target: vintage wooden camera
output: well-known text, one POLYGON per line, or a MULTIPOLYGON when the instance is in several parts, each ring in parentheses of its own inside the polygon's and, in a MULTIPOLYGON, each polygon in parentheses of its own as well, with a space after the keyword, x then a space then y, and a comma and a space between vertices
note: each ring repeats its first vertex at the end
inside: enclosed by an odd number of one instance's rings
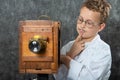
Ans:
POLYGON ((19 69, 20 73, 28 73, 45 74, 49 74, 57 72, 58 68, 59 54, 59 37, 60 23, 56 21, 46 20, 27 20, 23 21, 20 21, 20 27, 19 32, 20 30, 19 37, 19 69))

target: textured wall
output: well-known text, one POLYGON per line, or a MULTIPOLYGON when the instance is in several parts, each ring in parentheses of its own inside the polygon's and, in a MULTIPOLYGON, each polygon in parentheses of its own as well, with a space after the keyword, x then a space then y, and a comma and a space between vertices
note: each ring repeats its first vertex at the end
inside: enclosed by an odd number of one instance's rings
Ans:
MULTIPOLYGON (((39 16, 44 14, 50 16, 52 20, 58 20, 62 22, 61 31, 61 35, 62 45, 66 44, 69 40, 73 40, 76 36, 77 35, 76 30, 76 19, 79 13, 79 7, 83 1, 81 0, 0 0, 0 80, 24 80, 24 77, 27 76, 27 80, 30 77, 34 77, 37 75, 26 74, 28 75, 20 74, 19 75, 18 68, 18 57, 19 59, 18 52, 18 26, 19 28, 18 23, 21 20, 25 20, 38 19, 39 16)), ((100 33, 103 40, 110 44, 111 48, 113 61, 112 66, 112 73, 110 79, 111 80, 120 80, 120 42, 119 44, 120 39, 119 34, 120 36, 120 5, 119 7, 120 0, 109 0, 110 3, 112 3, 112 9, 110 17, 108 21, 106 29, 100 33)))

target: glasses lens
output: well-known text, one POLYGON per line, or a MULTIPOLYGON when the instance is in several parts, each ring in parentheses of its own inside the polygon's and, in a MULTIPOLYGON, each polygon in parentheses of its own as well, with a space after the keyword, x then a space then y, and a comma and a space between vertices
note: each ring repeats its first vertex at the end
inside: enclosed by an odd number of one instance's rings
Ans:
POLYGON ((95 25, 94 24, 92 21, 86 21, 86 25, 87 27, 91 27, 95 25))

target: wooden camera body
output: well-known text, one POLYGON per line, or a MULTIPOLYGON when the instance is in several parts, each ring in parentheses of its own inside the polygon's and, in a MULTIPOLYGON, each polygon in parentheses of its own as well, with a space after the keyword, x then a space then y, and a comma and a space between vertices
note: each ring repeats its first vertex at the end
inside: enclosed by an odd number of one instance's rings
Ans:
POLYGON ((47 74, 56 73, 58 69, 59 50, 59 33, 60 23, 56 21, 46 20, 26 20, 24 21, 20 21, 19 38, 19 69, 20 73, 30 73, 43 74, 47 74))

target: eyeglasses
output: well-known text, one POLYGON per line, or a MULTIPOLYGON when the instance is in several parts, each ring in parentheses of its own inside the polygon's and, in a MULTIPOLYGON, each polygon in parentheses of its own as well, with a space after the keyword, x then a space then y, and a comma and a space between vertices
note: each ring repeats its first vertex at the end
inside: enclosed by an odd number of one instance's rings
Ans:
POLYGON ((88 20, 84 21, 82 17, 79 17, 78 20, 78 24, 83 24, 81 23, 85 22, 85 26, 89 28, 91 28, 95 26, 98 26, 99 24, 92 22, 94 21, 88 20))

